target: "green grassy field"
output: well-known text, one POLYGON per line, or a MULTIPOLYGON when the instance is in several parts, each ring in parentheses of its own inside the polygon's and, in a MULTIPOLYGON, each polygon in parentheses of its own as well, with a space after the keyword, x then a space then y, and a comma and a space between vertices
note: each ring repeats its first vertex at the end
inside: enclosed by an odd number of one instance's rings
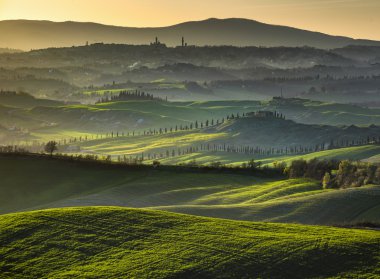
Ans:
POLYGON ((113 102, 92 105, 61 105, 55 104, 51 106, 48 100, 36 100, 33 104, 26 100, 16 103, 18 107, 4 107, 6 111, 0 121, 0 125, 8 127, 16 126, 30 131, 29 139, 61 139, 72 133, 71 138, 80 133, 94 134, 115 131, 125 132, 140 131, 151 128, 168 128, 183 124, 189 124, 190 122, 221 119, 233 113, 236 115, 259 110, 275 110, 284 114, 286 118, 301 123, 312 124, 346 125, 367 125, 380 123, 379 110, 375 109, 369 109, 348 105, 313 102, 307 100, 287 99, 281 102, 269 101, 265 102, 253 101, 226 101, 180 102, 137 101, 113 102))
MULTIPOLYGON (((231 138, 231 134, 226 132, 214 133, 209 133, 202 130, 194 130, 192 131, 182 131, 174 133, 150 136, 121 137, 115 138, 109 138, 76 143, 84 153, 90 153, 103 155, 107 154, 115 156, 122 155, 133 156, 150 153, 164 154, 168 150, 184 149, 209 143, 222 142, 231 138)), ((213 162, 220 162, 224 164, 239 166, 253 158, 256 160, 261 161, 263 165, 270 165, 275 161, 289 163, 296 159, 302 159, 309 160, 314 158, 325 159, 334 159, 341 160, 345 159, 354 160, 365 160, 371 158, 371 162, 376 162, 376 157, 380 152, 380 145, 363 145, 322 151, 299 155, 253 155, 238 153, 200 151, 189 154, 166 158, 161 159, 161 163, 173 165, 194 162, 201 165, 207 165, 213 162)))
MULTIPOLYGON (((372 157, 380 153, 380 145, 365 145, 363 146, 358 146, 336 149, 328 150, 310 153, 310 154, 285 157, 280 160, 286 163, 290 163, 292 161, 297 159, 301 159, 310 160, 314 158, 322 159, 349 160, 354 160, 352 161, 360 160, 364 160, 368 158, 372 157)), ((263 163, 268 163, 269 161, 264 160, 263 163)), ((269 158, 269 160, 278 160, 275 158, 273 159, 269 158)))
POLYGON ((163 159, 161 163, 168 164, 190 163, 194 161, 201 165, 207 165, 211 162, 218 161, 222 163, 234 166, 238 166, 253 158, 265 165, 272 166, 274 162, 284 162, 290 165, 291 161, 300 159, 309 160, 316 158, 322 160, 326 159, 327 160, 331 159, 340 160, 351 160, 355 161, 358 160, 369 161, 373 163, 376 163, 380 161, 378 154, 380 153, 380 145, 365 145, 363 146, 358 146, 336 149, 314 152, 306 154, 289 156, 285 155, 279 156, 263 156, 261 155, 255 156, 236 153, 216 152, 202 152, 178 156, 178 157, 163 159))
POLYGON ((282 224, 240 222, 167 213, 158 211, 118 208, 113 207, 78 208, 56 209, 4 215, 0 216, 0 252, 2 256, 0 260, 0 270, 3 278, 71 278, 75 277, 88 278, 377 278, 380 274, 379 256, 380 233, 376 231, 282 224))
POLYGON ((83 205, 97 204, 126 205, 137 207, 168 205, 186 203, 205 194, 237 187, 251 185, 265 181, 273 180, 258 178, 252 175, 239 175, 219 173, 196 173, 185 171, 179 171, 175 172, 166 170, 113 168, 102 165, 89 165, 77 162, 69 162, 46 158, 24 157, 6 157, 0 156, 0 175, 2 179, 0 201, 0 213, 18 210, 24 210, 34 207, 49 207, 52 203, 56 205, 66 205, 76 203, 83 205))
POLYGON ((30 109, 25 109, 13 110, 11 119, 6 111, 5 116, 10 119, 4 124, 25 127, 31 126, 30 137, 34 139, 45 140, 55 140, 72 138, 80 134, 86 135, 110 133, 112 131, 127 132, 148 130, 150 128, 168 128, 183 125, 188 125, 196 120, 201 121, 215 119, 221 119, 232 113, 252 111, 253 107, 247 107, 243 108, 238 106, 225 104, 224 106, 192 106, 192 103, 177 103, 150 101, 127 101, 123 102, 112 102, 93 105, 71 105, 51 107, 43 107, 41 106, 30 109))
POLYGON ((271 110, 276 109, 287 115, 287 119, 291 119, 297 122, 309 124, 314 123, 332 125, 362 125, 377 124, 380 119, 380 109, 369 109, 354 105, 314 101, 303 99, 284 99, 282 100, 272 100, 268 102, 264 102, 263 106, 267 109, 271 110))
POLYGON ((80 146, 82 151, 87 153, 117 155, 141 155, 141 153, 156 152, 165 152, 169 149, 174 149, 190 147, 190 146, 203 144, 215 140, 222 139, 227 137, 227 133, 204 133, 197 130, 192 131, 181 131, 173 133, 150 136, 142 136, 110 138, 89 141, 76 144, 80 146))
POLYGON ((370 186, 357 189, 335 190, 320 190, 318 183, 307 181, 298 180, 294 181, 277 182, 268 184, 260 185, 255 189, 244 188, 202 197, 201 201, 194 201, 199 204, 164 206, 154 207, 152 208, 163 210, 196 215, 239 220, 260 221, 288 223, 344 225, 366 222, 380 222, 379 212, 380 208, 380 186, 370 186), (227 201, 237 199, 234 203, 227 201), (260 193, 264 188, 264 194, 260 193), (245 199, 248 195, 249 199, 245 199))
POLYGON ((307 179, 297 179, 289 180, 278 178, 262 178, 252 174, 217 172, 206 172, 164 168, 160 169, 142 168, 138 169, 118 168, 101 165, 90 165, 77 162, 68 162, 45 158, 21 157, 0 157, 0 175, 2 182, 0 189, 0 213, 28 210, 32 209, 73 206, 121 206, 141 208, 150 208, 196 215, 252 221, 291 222, 310 224, 353 224, 361 222, 380 222, 380 186, 368 186, 354 189, 334 190, 323 190, 319 182, 307 179))

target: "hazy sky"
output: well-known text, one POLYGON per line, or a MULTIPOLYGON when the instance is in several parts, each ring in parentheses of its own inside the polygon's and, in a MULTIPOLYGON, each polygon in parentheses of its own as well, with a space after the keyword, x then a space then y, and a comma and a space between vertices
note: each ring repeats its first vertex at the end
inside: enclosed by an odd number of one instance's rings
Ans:
POLYGON ((367 38, 380 40, 380 0, 0 0, 0 20, 11 19, 44 19, 56 21, 64 21, 69 20, 98 22, 108 24, 126 26, 165 26, 191 20, 199 20, 214 17, 220 18, 235 17, 241 17, 253 19, 267 23, 285 25, 332 34, 350 36, 356 38, 367 38))

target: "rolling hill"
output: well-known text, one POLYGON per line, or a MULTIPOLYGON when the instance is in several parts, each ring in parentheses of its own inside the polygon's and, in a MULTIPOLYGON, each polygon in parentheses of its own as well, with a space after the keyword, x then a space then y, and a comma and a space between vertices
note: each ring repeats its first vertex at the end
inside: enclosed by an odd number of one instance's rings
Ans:
POLYGON ((270 117, 263 117, 249 116, 247 117, 231 119, 223 124, 207 129, 205 131, 217 133, 228 134, 228 138, 223 141, 232 144, 257 146, 278 147, 304 145, 311 146, 324 143, 328 144, 332 139, 339 142, 341 141, 346 142, 346 141, 364 139, 368 136, 375 137, 380 134, 380 127, 376 126, 362 127, 353 126, 340 127, 325 125, 310 125, 297 123, 291 120, 287 120, 270 117))
MULTIPOLYGON (((88 86, 95 82, 99 86, 113 81, 124 82, 130 78, 139 81, 150 81, 163 78, 171 80, 205 80, 235 78, 224 69, 246 69, 259 67, 284 69, 301 67, 308 68, 317 65, 335 66, 344 67, 355 65, 363 65, 363 61, 356 61, 342 56, 329 50, 318 49, 309 47, 275 47, 271 48, 257 47, 214 46, 194 47, 171 47, 151 45, 137 45, 96 43, 96 44, 59 48, 53 48, 33 50, 28 52, 0 55, 0 61, 9 68, 22 68, 25 66, 42 69, 47 68, 53 68, 68 73, 69 75, 62 73, 64 78, 78 85, 84 83, 88 86), (67 68, 79 72, 85 67, 85 71, 92 76, 83 76, 82 80, 67 68), (168 71, 177 69, 181 70, 176 73, 168 71), (101 77, 97 74, 101 72, 101 77)), ((54 77, 54 73, 47 76, 54 77)), ((16 72, 24 72, 21 69, 16 72)), ((36 74, 40 75, 37 69, 36 74)))
POLYGON ((137 44, 149 44, 157 35, 163 43, 173 46, 179 45, 183 35, 190 45, 216 45, 257 46, 308 46, 320 48, 335 48, 350 45, 380 45, 380 42, 365 40, 355 40, 351 38, 334 36, 283 26, 270 25, 251 20, 234 18, 222 19, 211 18, 203 21, 187 22, 167 27, 145 28, 136 28, 112 26, 93 23, 69 22, 33 21, 25 20, 6 20, 0 22, 0 32, 3 36, 3 42, 1 46, 26 50, 39 48, 72 46, 73 45, 83 45, 87 41, 92 43, 97 42, 137 44))
POLYGON ((0 48, 0 53, 14 53, 23 52, 20 50, 16 49, 4 48, 0 48))
POLYGON ((155 135, 138 134, 120 135, 111 137, 111 133, 106 137, 71 143, 67 143, 61 147, 62 153, 70 145, 74 144, 80 147, 83 152, 102 155, 129 156, 140 156, 143 152, 146 157, 153 154, 166 154, 160 158, 173 158, 179 155, 203 154, 211 155, 208 161, 212 162, 216 159, 210 151, 228 152, 227 156, 235 157, 239 153, 260 159, 271 157, 276 154, 280 157, 284 155, 294 155, 302 153, 310 153, 323 150, 367 144, 368 141, 377 140, 380 133, 380 127, 373 125, 365 127, 359 127, 354 125, 341 127, 326 125, 308 125, 273 117, 264 118, 253 116, 247 116, 226 120, 221 123, 206 127, 171 131, 168 126, 166 134, 161 128, 161 133, 157 131, 155 135), (250 152, 237 149, 239 148, 249 148, 250 152), (257 152, 258 148, 266 152, 257 152), (270 148, 273 152, 267 153, 270 148))
POLYGON ((281 177, 266 177, 254 172, 250 173, 208 171, 171 167, 164 167, 157 169, 146 167, 133 168, 65 161, 46 158, 7 156, 0 156, 0 175, 2 179, 0 190, 0 214, 4 213, 36 209, 77 206, 120 206, 140 208, 148 208, 206 216, 239 220, 338 225, 354 224, 366 222, 379 223, 380 191, 379 186, 368 186, 355 189, 323 190, 319 182, 308 179, 296 179, 288 180, 281 177))
MULTIPOLYGON (((61 103, 44 99, 32 99, 32 97, 19 96, 10 98, 0 96, 0 125, 7 127, 16 127, 22 129, 27 129, 31 132, 29 139, 38 139, 45 140, 69 138, 88 135, 109 133, 113 131, 124 132, 140 131, 149 129, 168 128, 183 125, 189 125, 191 122, 222 119, 231 114, 241 114, 261 110, 278 111, 285 115, 287 120, 293 120, 298 123, 324 125, 360 125, 367 126, 371 124, 380 125, 380 109, 370 109, 352 105, 320 102, 294 98, 284 99, 275 98, 269 101, 241 101, 169 102, 145 101, 126 101, 102 103, 91 105, 65 105, 61 103), (10 106, 1 105, 2 101, 10 106)), ((354 126, 345 128, 345 133, 349 133, 362 130, 354 126)), ((332 128, 338 132, 338 128, 332 128)))
POLYGON ((0 262, 0 271, 3 278, 71 278, 75 277, 140 278, 374 278, 380 274, 379 257, 380 235, 377 231, 294 225, 240 222, 198 217, 148 210, 125 209, 114 207, 97 207, 81 208, 74 208, 46 210, 4 215, 0 215, 0 252, 2 256, 0 262))
POLYGON ((0 105, 5 106, 19 108, 32 108, 38 106, 61 106, 65 104, 62 102, 46 99, 38 99, 27 93, 21 92, 8 92, 0 91, 0 105))
POLYGON ((163 27, 138 28, 106 25, 89 22, 59 22, 32 20, 0 20, 0 279, 123 278, 237 278, 304 279, 331 278, 380 279, 380 42, 332 35, 238 18, 211 18, 163 27))
MULTIPOLYGON (((364 161, 375 163, 380 163, 380 145, 364 145, 362 146, 357 146, 320 151, 296 155, 261 155, 257 154, 254 156, 256 160, 261 162, 265 166, 272 166, 274 162, 283 162, 289 164, 294 160, 302 159, 309 160, 316 158, 322 160, 341 160, 364 161)), ((169 165, 184 164, 188 164, 195 161, 198 165, 208 165, 212 162, 221 162, 219 163, 235 166, 240 166, 252 159, 252 155, 241 153, 233 153, 213 151, 204 151, 200 152, 196 152, 175 157, 161 159, 161 163, 169 165)))

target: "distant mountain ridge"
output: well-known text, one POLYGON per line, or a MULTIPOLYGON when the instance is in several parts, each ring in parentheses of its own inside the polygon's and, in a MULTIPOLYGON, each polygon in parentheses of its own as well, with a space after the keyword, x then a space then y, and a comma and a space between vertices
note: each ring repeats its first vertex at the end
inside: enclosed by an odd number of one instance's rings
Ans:
POLYGON ((14 48, 26 50, 53 47, 62 47, 76 45, 83 45, 87 42, 92 43, 100 42, 109 43, 142 44, 148 44, 158 37, 161 42, 171 46, 180 46, 182 35, 189 45, 222 45, 245 46, 262 46, 267 47, 286 46, 290 47, 307 46, 326 49, 343 47, 349 45, 365 45, 380 46, 380 41, 358 40, 341 36, 333 36, 317 32, 313 32, 290 27, 266 24, 252 20, 235 18, 221 19, 211 18, 206 20, 186 22, 166 27, 142 28, 112 26, 86 22, 60 22, 25 20, 8 20, 0 21, 0 33, 2 37, 0 47, 14 48))

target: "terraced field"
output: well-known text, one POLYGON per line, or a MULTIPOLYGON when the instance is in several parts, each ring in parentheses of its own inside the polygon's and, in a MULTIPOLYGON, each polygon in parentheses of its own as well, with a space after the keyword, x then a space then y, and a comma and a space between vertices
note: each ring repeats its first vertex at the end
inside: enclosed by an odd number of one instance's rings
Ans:
POLYGON ((0 175, 2 179, 0 201, 0 213, 19 211, 42 208, 77 206, 121 206, 141 208, 148 208, 199 215, 240 220, 282 222, 294 222, 308 224, 352 224, 362 222, 380 222, 380 186, 372 186, 341 190, 323 190, 319 182, 307 179, 286 180, 281 178, 271 178, 259 177, 254 173, 230 173, 213 171, 209 172, 174 168, 163 168, 159 169, 145 168, 130 169, 123 167, 107 166, 61 161, 55 159, 26 157, 0 157, 0 175))

